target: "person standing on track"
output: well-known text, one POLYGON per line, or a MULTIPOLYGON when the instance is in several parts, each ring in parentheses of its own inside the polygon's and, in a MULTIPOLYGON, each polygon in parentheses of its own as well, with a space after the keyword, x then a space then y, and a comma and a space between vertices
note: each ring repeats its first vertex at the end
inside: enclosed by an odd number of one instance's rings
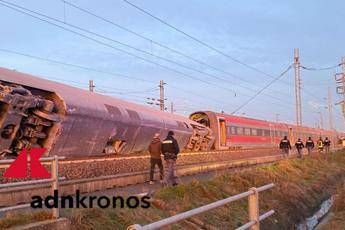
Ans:
POLYGON ((319 153, 322 153, 323 151, 324 146, 323 141, 321 136, 317 142, 317 145, 319 153))
POLYGON ((314 147, 314 141, 310 138, 312 137, 308 137, 308 140, 306 142, 306 147, 308 151, 308 155, 310 155, 312 150, 314 147))
POLYGON ((173 137, 174 133, 173 131, 169 131, 167 136, 165 140, 162 143, 162 151, 166 165, 165 166, 166 173, 165 174, 165 181, 166 185, 169 185, 176 186, 177 184, 175 176, 175 168, 177 157, 178 154, 180 150, 177 142, 175 138, 173 137))
POLYGON ((295 144, 296 150, 297 148, 298 157, 301 158, 302 158, 302 151, 304 147, 304 145, 300 138, 298 138, 298 140, 295 144))
POLYGON ((163 180, 163 166, 161 156, 161 144, 160 135, 159 133, 155 133, 153 138, 148 148, 148 150, 150 154, 150 166, 151 164, 150 171, 150 184, 154 184, 154 175, 155 165, 157 165, 159 169, 160 173, 160 179, 162 184, 163 180))
POLYGON ((285 137, 280 141, 279 148, 282 150, 284 157, 287 157, 289 153, 290 148, 291 150, 291 145, 289 139, 288 141, 287 136, 283 136, 285 137))
POLYGON ((330 151, 331 141, 327 138, 329 137, 326 137, 323 143, 323 144, 325 148, 325 152, 327 155, 330 151))

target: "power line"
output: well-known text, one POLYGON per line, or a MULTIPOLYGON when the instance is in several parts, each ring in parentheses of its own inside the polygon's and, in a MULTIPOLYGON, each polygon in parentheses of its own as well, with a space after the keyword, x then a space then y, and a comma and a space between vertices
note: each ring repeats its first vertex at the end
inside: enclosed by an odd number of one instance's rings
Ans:
POLYGON ((182 34, 188 37, 198 43, 222 55, 237 63, 242 65, 250 69, 267 76, 273 79, 276 77, 259 69, 239 60, 218 49, 195 37, 182 30, 162 19, 158 17, 138 6, 134 4, 127 0, 123 0, 123 2, 124 2, 140 11, 145 14, 151 17, 165 25, 182 34))
MULTIPOLYGON (((200 64, 208 67, 212 69, 225 74, 233 78, 252 85, 256 85, 251 82, 247 80, 241 78, 232 73, 230 73, 219 68, 204 62, 193 57, 182 52, 165 45, 152 39, 142 35, 136 32, 110 20, 96 14, 87 9, 81 7, 73 3, 64 0, 60 0, 65 4, 67 4, 72 7, 83 12, 101 20, 110 24, 114 26, 132 34, 160 47, 164 48, 172 52, 194 61, 200 64)), ((252 91, 256 91, 251 88, 238 85, 239 87, 252 91)), ((216 77, 221 80, 228 81, 227 79, 216 77)))
MULTIPOLYGON (((132 80, 137 80, 145 82, 152 83, 156 84, 156 81, 149 80, 145 79, 131 77, 126 75, 104 71, 88 67, 69 63, 64 62, 52 59, 45 58, 27 54, 15 51, 7 50, 9 49, 4 49, 0 48, 0 51, 3 52, 12 54, 26 57, 34 59, 51 63, 80 69, 99 73, 106 74, 111 76, 124 78, 132 80)), ((198 94, 178 87, 171 84, 169 84, 169 87, 174 88, 178 90, 194 96, 198 96, 204 99, 209 100, 213 102, 217 102, 222 105, 224 106, 224 101, 218 100, 213 98, 209 96, 205 97, 205 95, 198 94)), ((61 80, 63 79, 59 79, 55 78, 57 80, 61 80)))
POLYGON ((310 67, 301 66, 301 68, 302 68, 306 70, 313 71, 318 71, 329 70, 334 69, 342 65, 342 63, 339 63, 339 64, 327 67, 320 68, 310 67))
POLYGON ((289 64, 288 68, 279 75, 274 79, 271 81, 265 86, 261 89, 254 95, 249 99, 242 104, 234 110, 231 114, 235 114, 237 112, 252 101, 266 89, 281 78, 282 77, 290 70, 292 66, 290 65, 289 64))
MULTIPOLYGON (((147 62, 152 63, 180 74, 196 80, 201 81, 205 83, 210 85, 214 85, 220 88, 227 90, 230 90, 227 88, 225 88, 200 79, 194 77, 183 73, 181 72, 166 66, 157 63, 128 52, 110 45, 106 43, 100 41, 88 36, 62 26, 51 22, 18 9, 7 5, 5 4, 13 5, 16 7, 18 7, 28 11, 33 12, 39 15, 44 15, 14 4, 8 3, 6 1, 0 0, 1 2, 5 2, 7 4, 0 3, 0 5, 2 5, 9 8, 34 18, 50 24, 62 29, 78 35, 80 36, 96 42, 119 51, 138 58, 147 62)), ((47 16, 45 17, 52 18, 48 16, 47 16)), ((60 21, 60 23, 64 23, 62 22, 60 21)))
MULTIPOLYGON (((154 81, 138 78, 133 78, 129 76, 116 73, 108 72, 92 68, 74 64, 62 62, 62 61, 40 57, 19 52, 0 48, 0 52, 3 52, 16 55, 47 62, 60 65, 76 68, 88 71, 100 73, 109 75, 111 76, 125 78, 133 80, 140 80, 145 82, 152 83, 156 84, 156 81, 154 81)), ((216 102, 217 104, 223 108, 224 108, 225 105, 224 100, 219 100, 203 94, 199 94, 173 85, 174 84, 169 84, 169 88, 173 88, 177 90, 191 95, 195 97, 201 98, 203 100, 196 100, 192 99, 192 101, 196 102, 198 104, 203 104, 205 99, 213 102, 214 103, 216 102)), ((69 81, 67 81, 63 79, 49 77, 49 79, 60 80, 58 81, 65 82, 70 82, 82 85, 86 88, 88 84, 81 82, 67 80, 69 81)), ((112 87, 111 87, 99 85, 100 87, 105 88, 112 90, 116 88, 112 87)), ((118 92, 112 91, 111 93, 124 95, 124 92, 118 92)), ((287 107, 282 104, 274 103, 274 104, 283 108, 287 107)), ((232 106, 236 106, 234 105, 232 104, 232 106)), ((191 100, 190 97, 189 100, 191 100)))
MULTIPOLYGON (((38 15, 60 23, 65 24, 69 26, 77 29, 91 34, 120 44, 136 50, 163 60, 177 65, 197 72, 203 74, 207 75, 216 79, 226 81, 232 83, 234 83, 226 79, 220 78, 214 75, 210 74, 204 72, 188 66, 184 65, 163 57, 155 55, 137 48, 118 41, 91 31, 85 29, 62 21, 43 14, 26 8, 22 7, 18 5, 6 2, 7 1, 0 0, 1 1, 6 3, 33 13, 38 15)), ((220 88, 224 90, 230 91, 236 94, 234 90, 209 82, 181 72, 171 68, 159 64, 154 62, 154 64, 164 68, 180 74, 188 77, 216 87, 220 88)), ((280 102, 284 102, 288 104, 291 103, 279 98, 272 95, 266 94, 267 97, 270 97, 270 99, 275 99, 280 102)), ((244 86, 238 85, 240 87, 254 92, 257 90, 244 86)), ((124 52, 132 56, 134 55, 123 50, 115 49, 122 52, 124 52)), ((45 22, 58 26, 55 24, 50 22, 43 19, 45 22)), ((246 94, 240 93, 244 96, 250 97, 251 96, 246 94)), ((142 60, 144 59, 135 55, 133 56, 142 60)), ((152 61, 145 59, 145 61, 150 61, 148 62, 153 63, 152 61)), ((42 19, 38 18, 38 19, 42 20, 42 19)), ((36 18, 38 17, 33 16, 36 18)), ((91 40, 95 41, 94 39, 91 40)), ((101 44, 105 45, 104 43, 101 44)), ((115 47, 110 47, 113 48, 115 47)))
MULTIPOLYGON (((95 42, 103 45, 118 51, 121 52, 125 53, 130 56, 135 57, 146 62, 159 66, 163 68, 179 74, 186 77, 202 82, 209 85, 212 85, 219 88, 236 94, 236 92, 230 89, 213 83, 202 79, 197 78, 188 74, 186 74, 175 69, 169 67, 150 60, 136 55, 127 51, 121 49, 93 38, 75 31, 59 25, 38 17, 31 14, 18 9, 7 5, 2 3, 0 3, 0 5, 2 5, 6 7, 29 16, 45 22, 67 31, 75 34, 82 37, 95 42)), ((1 0, 0 0, 0 2, 6 2, 1 0)))
POLYGON ((18 55, 38 60, 52 63, 62 65, 76 68, 88 71, 109 75, 116 77, 126 78, 127 79, 134 80, 151 83, 155 83, 155 81, 153 81, 145 79, 140 78, 132 77, 122 74, 109 72, 92 68, 91 67, 78 65, 51 59, 41 57, 23 53, 6 49, 0 48, 0 51, 3 52, 18 55))
MULTIPOLYGON (((6 2, 7 1, 0 0, 0 4, 6 7, 34 18, 55 26, 66 31, 73 33, 82 37, 113 49, 144 61, 161 67, 170 71, 177 73, 181 75, 204 83, 210 85, 217 87, 226 91, 229 91, 235 94, 237 93, 233 90, 216 84, 193 76, 182 72, 175 69, 158 63, 142 57, 121 49, 113 46, 109 44, 88 36, 84 34, 78 32, 44 19, 31 14, 32 13, 69 26, 93 35, 122 45, 136 50, 138 51, 155 57, 191 70, 204 74, 217 78, 216 76, 212 75, 185 65, 176 62, 169 59, 152 54, 146 51, 141 50, 137 48, 118 41, 91 31, 82 28, 62 21, 43 14, 26 8, 15 4, 6 2), (16 8, 22 9, 20 10, 16 8)), ((244 96, 248 96, 250 95, 241 94, 244 96)))
MULTIPOLYGON (((212 85, 221 89, 232 92, 236 94, 234 90, 218 85, 208 81, 203 80, 169 67, 165 66, 142 57, 136 55, 127 51, 123 50, 88 36, 54 23, 36 16, 24 11, 27 11, 60 23, 65 24, 69 26, 77 29, 108 40, 113 41, 118 43, 145 53, 149 55, 153 55, 148 52, 139 49, 117 41, 113 39, 104 36, 71 24, 62 21, 43 14, 26 8, 18 5, 6 2, 7 1, 0 0, 0 2, 4 2, 6 4, 0 3, 0 5, 4 6, 34 18, 55 26, 59 28, 78 35, 85 38, 106 46, 114 49, 121 52, 126 53, 126 54, 156 65, 174 72, 184 76, 204 83, 210 85, 212 85), (23 10, 16 9, 18 8, 23 10)), ((186 68, 211 76, 215 78, 220 79, 218 77, 213 75, 209 74, 203 72, 168 59, 155 55, 153 56, 186 68)), ((281 103, 282 99, 272 96, 269 98, 278 99, 281 103)), ((249 97, 251 96, 241 93, 241 95, 249 97)), ((249 88, 246 88, 252 91, 256 91, 249 88)), ((284 101, 288 104, 289 102, 284 101)))

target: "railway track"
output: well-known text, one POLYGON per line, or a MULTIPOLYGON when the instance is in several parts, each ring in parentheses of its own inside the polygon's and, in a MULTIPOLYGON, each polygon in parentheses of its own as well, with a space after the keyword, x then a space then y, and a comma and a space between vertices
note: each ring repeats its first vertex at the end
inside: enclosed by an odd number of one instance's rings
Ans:
MULTIPOLYGON (((149 169, 150 159, 148 155, 141 155, 139 156, 126 156, 104 157, 97 157, 81 159, 68 159, 59 161, 59 175, 68 179, 69 180, 76 179, 91 178, 103 176, 110 176, 119 174, 144 171, 149 169)), ((178 167, 195 164, 228 161, 254 157, 276 155, 277 150, 273 149, 242 149, 244 150, 230 151, 195 152, 187 153, 183 153, 179 154, 177 162, 178 167)), ((9 165, 4 165, 0 170, 0 183, 7 183, 12 181, 1 177, 1 176, 9 165)), ((50 165, 46 162, 45 167, 50 171, 50 165)))
MULTIPOLYGON (((85 163, 103 162, 108 161, 115 161, 124 160, 128 161, 142 159, 147 159, 149 158, 149 154, 145 153, 141 154, 137 154, 133 155, 126 154, 110 156, 99 156, 93 157, 95 156, 84 157, 72 158, 74 157, 64 159, 59 162, 59 164, 64 165, 68 164, 85 163)), ((266 151, 275 151, 278 149, 274 148, 259 148, 261 149, 256 148, 256 149, 251 148, 249 149, 244 149, 224 150, 210 151, 188 152, 183 152, 178 155, 179 157, 190 156, 206 155, 211 154, 220 154, 218 153, 228 154, 242 152, 248 152, 261 151, 259 152, 266 151)), ((0 164, 0 169, 4 169, 8 168, 10 164, 0 164)), ((48 165, 50 163, 43 163, 44 165, 48 165)))

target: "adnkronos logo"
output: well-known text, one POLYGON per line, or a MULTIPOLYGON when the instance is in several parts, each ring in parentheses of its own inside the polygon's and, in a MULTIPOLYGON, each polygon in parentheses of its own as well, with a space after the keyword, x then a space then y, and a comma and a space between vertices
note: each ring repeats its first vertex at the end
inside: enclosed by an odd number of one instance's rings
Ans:
MULTIPOLYGON (((96 206, 102 208, 139 208, 137 207, 145 208, 150 208, 150 196, 141 196, 143 197, 131 196, 125 198, 121 196, 81 196, 80 190, 76 190, 75 195, 59 196, 59 190, 54 190, 53 195, 49 195, 43 199, 41 196, 32 196, 31 207, 34 208, 43 208, 43 204, 47 208, 92 208, 96 206)), ((40 158, 47 149, 41 148, 32 148, 30 151, 23 149, 15 160, 5 172, 3 176, 6 178, 16 179, 33 178, 39 178, 43 179, 50 178, 51 174, 43 166, 40 162, 40 158), (30 156, 30 161, 28 161, 28 156, 30 156)))

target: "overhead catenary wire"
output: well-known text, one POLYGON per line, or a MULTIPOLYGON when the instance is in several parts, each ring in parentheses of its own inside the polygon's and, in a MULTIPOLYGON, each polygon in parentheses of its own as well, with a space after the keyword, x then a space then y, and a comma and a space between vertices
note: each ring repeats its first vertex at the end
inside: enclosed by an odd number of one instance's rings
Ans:
POLYGON ((342 63, 339 63, 339 64, 327 67, 317 68, 313 67, 309 67, 303 66, 301 64, 301 68, 306 70, 313 71, 321 71, 334 69, 342 65, 342 63))
MULTIPOLYGON (((197 80, 209 85, 212 85, 218 88, 235 93, 234 97, 235 96, 237 95, 235 91, 230 89, 226 87, 221 86, 212 82, 206 81, 202 79, 197 78, 188 74, 181 72, 177 70, 158 63, 145 58, 139 56, 124 50, 118 48, 93 38, 86 35, 57 24, 31 14, 32 13, 37 14, 38 15, 60 23, 65 24, 78 29, 106 39, 108 37, 105 37, 96 33, 86 30, 80 27, 75 26, 70 24, 67 24, 62 21, 40 13, 15 4, 9 3, 5 1, 1 0, 0 0, 0 5, 2 5, 11 9, 47 23, 55 26, 59 28, 78 35, 93 41, 114 49, 121 52, 126 53, 126 54, 156 65, 192 79, 197 80), (24 11, 27 11, 32 12, 30 13, 24 11), (16 9, 19 8, 21 9, 16 9)), ((283 100, 278 98, 270 96, 270 98, 273 98, 279 100, 280 102, 283 100)), ((249 97, 251 96, 241 93, 241 95, 249 97)), ((284 103, 289 104, 289 101, 284 103)))
MULTIPOLYGON (((80 33, 74 30, 72 30, 47 20, 48 19, 68 26, 101 38, 109 41, 114 42, 140 52, 179 66, 199 73, 207 75, 211 77, 216 78, 224 81, 225 80, 216 76, 196 69, 161 56, 153 54, 122 42, 116 40, 100 34, 66 22, 60 20, 38 12, 29 9, 16 4, 10 3, 6 1, 0 0, 0 2, 6 3, 4 4, 0 3, 0 5, 7 7, 35 18, 42 21, 60 28, 61 29, 74 33, 85 38, 106 46, 113 49, 152 64, 154 64, 168 70, 179 74, 194 80, 200 81, 206 84, 214 86, 224 90, 229 91, 236 94, 236 91, 226 87, 216 84, 215 83, 198 78, 189 74, 184 73, 175 69, 158 63, 153 61, 134 54, 119 48, 113 46, 109 44, 88 36, 80 33), (41 16, 39 17, 32 14, 34 14, 41 16)), ((249 96, 247 95, 241 94, 244 96, 249 96)))
POLYGON ((262 74, 270 78, 275 79, 275 76, 272 75, 255 67, 237 59, 232 56, 209 44, 193 36, 179 28, 160 18, 154 15, 148 11, 138 6, 127 0, 122 0, 122 1, 138 10, 143 13, 151 17, 165 25, 182 34, 188 37, 198 43, 229 59, 250 69, 257 72, 262 74))
MULTIPOLYGON (((56 24, 51 22, 35 16, 19 10, 19 12, 23 13, 38 19, 41 20, 42 20, 49 23, 64 29, 65 30, 75 33, 76 33, 81 36, 88 38, 94 41, 97 41, 98 43, 101 41, 92 38, 85 35, 69 29, 56 24)), ((18 11, 18 9, 11 7, 7 6, 9 5, 1 4, 2 5, 3 5, 10 8, 15 10, 18 11)), ((109 46, 109 44, 101 42, 101 44, 107 44, 105 45, 109 46)), ((144 58, 140 57, 138 58, 142 59, 144 58)), ((184 75, 187 75, 183 73, 181 73, 184 75)), ((0 2, 4 2, 6 1, 2 1, 0 2)), ((118 50, 118 48, 114 48, 116 49, 118 50)), ((115 47, 111 46, 113 48, 115 47)), ((129 53, 126 51, 125 51, 125 52, 129 53)), ((151 63, 153 62, 151 61, 150 61, 151 63)), ((162 66, 159 64, 158 64, 158 65, 162 66)), ((200 80, 202 79, 197 79, 200 80)), ((155 64, 157 64, 156 62, 155 64)))
MULTIPOLYGON (((113 77, 117 77, 124 78, 132 80, 141 80, 144 82, 156 84, 158 82, 149 80, 138 78, 130 77, 130 76, 117 73, 116 74, 111 72, 101 70, 80 65, 69 63, 63 62, 58 60, 45 58, 16 51, 12 51, 7 49, 4 49, 0 48, 0 52, 3 52, 15 55, 17 55, 37 60, 46 62, 65 66, 84 70, 108 75, 113 77)), ((224 100, 220 100, 210 96, 209 95, 205 97, 205 95, 187 90, 174 85, 174 84, 169 83, 169 88, 172 88, 195 97, 198 97, 198 100, 193 99, 189 98, 189 100, 191 100, 197 103, 198 104, 204 104, 204 100, 206 100, 210 101, 214 103, 217 103, 220 108, 224 108, 225 105, 224 100), (199 98, 203 98, 200 101, 199 98)), ((276 103, 278 104, 274 104, 282 108, 288 109, 285 105, 276 103)), ((49 77, 51 79, 59 80, 62 81, 66 81, 61 79, 49 77)), ((112 87, 102 86, 100 87, 104 88, 113 89, 112 87)), ((85 88, 87 88, 88 84, 86 84, 82 83, 85 88)))
MULTIPOLYGON (((156 41, 153 39, 142 35, 115 22, 97 14, 74 3, 68 2, 70 1, 60 0, 63 1, 65 5, 66 4, 80 11, 92 16, 96 18, 112 25, 134 35, 143 39, 149 42, 150 42, 151 45, 154 44, 165 49, 182 56, 195 62, 202 65, 222 73, 227 75, 237 80, 239 80, 248 84, 255 85, 251 81, 243 79, 238 76, 234 74, 224 70, 218 67, 216 67, 189 55, 185 54, 185 53, 175 49, 156 41)), ((240 87, 251 91, 255 91, 255 90, 251 88, 238 85, 240 87)), ((218 79, 227 81, 227 79, 222 78, 218 77, 218 79)))
MULTIPOLYGON (((115 73, 110 72, 88 67, 86 66, 78 65, 64 62, 52 59, 45 58, 16 51, 5 49, 0 48, 0 52, 4 52, 7 53, 21 56, 42 61, 60 65, 71 67, 93 72, 109 75, 113 77, 117 77, 124 78, 132 80, 137 80, 149 83, 154 83, 154 84, 158 83, 156 81, 139 78, 133 77, 126 75, 115 73)), ((209 96, 205 97, 203 95, 196 93, 190 91, 173 85, 174 84, 169 84, 169 87, 173 88, 177 90, 194 96, 198 96, 206 100, 219 103, 219 105, 224 105, 224 101, 219 100, 209 96)))
POLYGON ((24 53, 7 49, 0 48, 0 51, 3 52, 13 54, 30 58, 38 60, 52 63, 76 68, 88 71, 104 74, 116 77, 124 78, 132 80, 134 80, 151 83, 157 83, 154 81, 141 78, 132 77, 127 75, 111 72, 101 70, 93 68, 86 66, 79 65, 66 62, 63 62, 58 60, 41 57, 24 53))
POLYGON ((252 101, 266 89, 271 86, 271 85, 277 81, 287 73, 292 67, 292 65, 289 65, 287 69, 283 71, 283 72, 261 89, 254 95, 242 104, 235 109, 231 114, 235 114, 236 113, 241 109, 251 102, 252 101))

